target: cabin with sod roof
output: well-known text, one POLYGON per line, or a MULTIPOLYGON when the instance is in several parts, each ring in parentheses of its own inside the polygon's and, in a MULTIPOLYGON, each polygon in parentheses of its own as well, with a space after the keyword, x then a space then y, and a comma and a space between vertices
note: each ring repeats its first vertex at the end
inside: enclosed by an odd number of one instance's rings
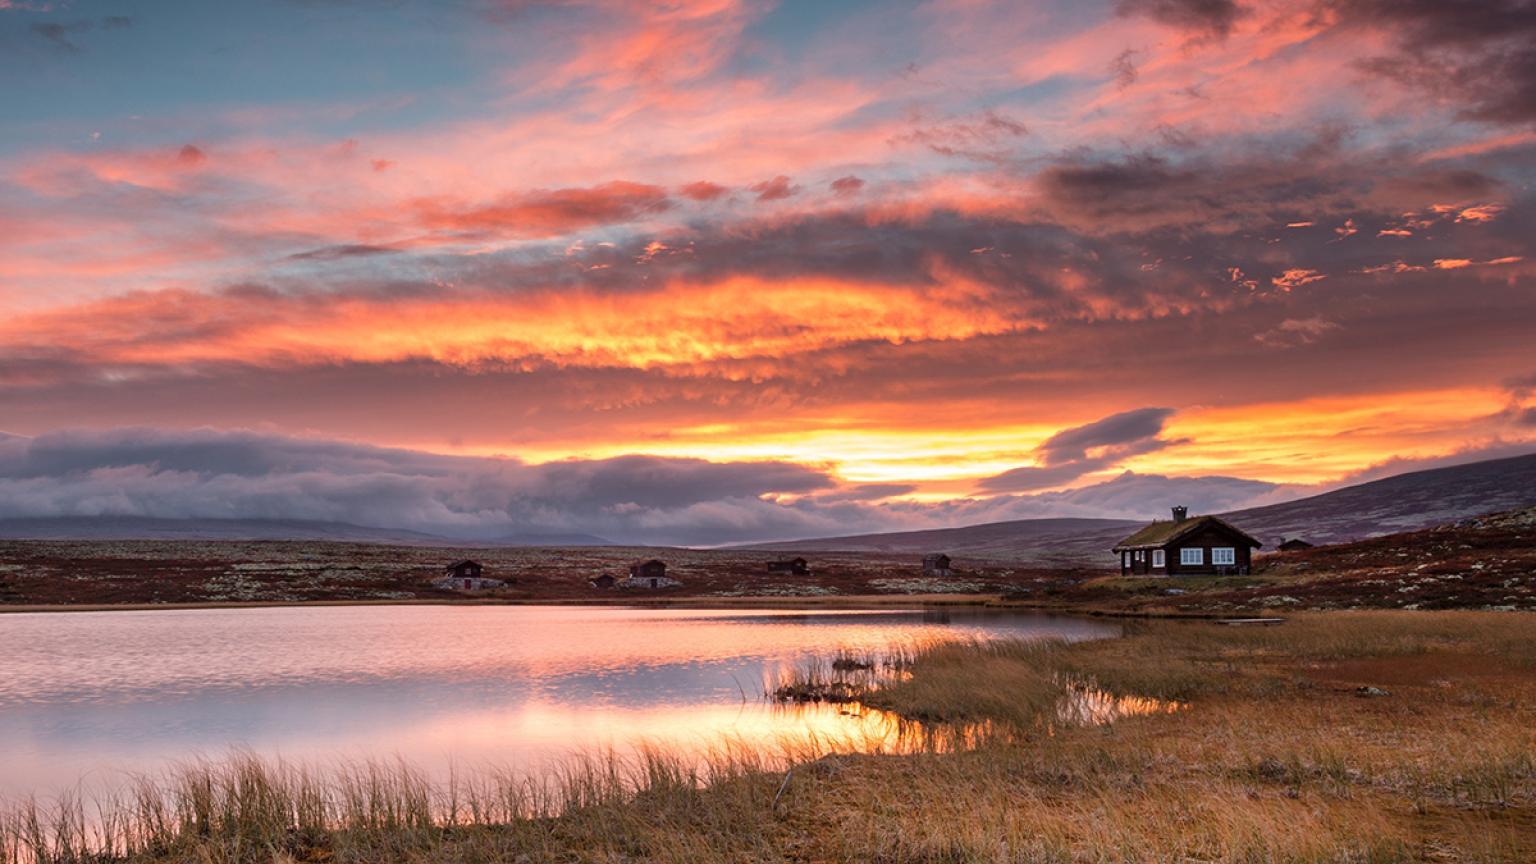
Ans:
POLYGON ((1261 541, 1215 516, 1189 517, 1186 506, 1172 507, 1173 521, 1155 521, 1120 542, 1112 550, 1120 556, 1121 576, 1166 576, 1246 574, 1250 572, 1252 549, 1263 547, 1261 541))
POLYGON ((767 565, 768 574, 783 575, 807 576, 811 573, 806 559, 798 557, 790 560, 770 561, 767 565))

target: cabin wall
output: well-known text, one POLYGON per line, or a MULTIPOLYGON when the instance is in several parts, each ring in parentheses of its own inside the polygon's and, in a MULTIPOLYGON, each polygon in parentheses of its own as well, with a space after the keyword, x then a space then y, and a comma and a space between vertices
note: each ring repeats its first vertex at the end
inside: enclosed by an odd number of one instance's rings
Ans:
POLYGON ((1252 550, 1245 539, 1224 530, 1217 526, 1208 526, 1188 536, 1183 537, 1166 547, 1167 575, 1184 575, 1213 574, 1219 572, 1245 573, 1250 572, 1252 550), (1235 564, 1215 566, 1212 561, 1212 549, 1219 547, 1233 547, 1235 564), (1185 565, 1180 563, 1181 550, 1189 548, 1202 548, 1202 565, 1185 565))
POLYGON ((1148 549, 1141 549, 1121 553, 1121 574, 1129 576, 1152 576, 1165 575, 1164 568, 1153 566, 1154 550, 1148 549))

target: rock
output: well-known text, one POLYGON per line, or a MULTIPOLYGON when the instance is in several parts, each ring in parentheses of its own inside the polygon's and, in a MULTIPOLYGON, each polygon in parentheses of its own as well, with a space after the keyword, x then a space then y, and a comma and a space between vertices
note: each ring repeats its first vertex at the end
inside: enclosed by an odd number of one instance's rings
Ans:
POLYGON ((1257 775, 1265 779, 1276 781, 1284 779, 1288 773, 1285 765, 1274 758, 1265 758, 1255 766, 1254 771, 1257 775))
POLYGON ((1356 696, 1364 698, 1369 698, 1386 697, 1391 695, 1388 691, 1372 686, 1361 686, 1354 691, 1356 696))

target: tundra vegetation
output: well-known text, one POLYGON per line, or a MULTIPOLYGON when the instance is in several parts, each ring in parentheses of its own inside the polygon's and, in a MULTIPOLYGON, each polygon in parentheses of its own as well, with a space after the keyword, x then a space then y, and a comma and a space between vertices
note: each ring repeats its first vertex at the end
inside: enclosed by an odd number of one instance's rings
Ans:
POLYGON ((873 595, 900 597, 922 594, 1065 611, 1108 610, 1152 614, 1367 608, 1536 610, 1536 508, 1524 508, 1426 529, 1257 558, 1252 575, 1170 578, 1121 578, 1106 550, 1068 564, 970 555, 956 558, 954 574, 941 578, 922 574, 920 555, 864 552, 816 553, 811 575, 769 574, 765 564, 772 554, 760 551, 621 548, 617 547, 456 549, 326 542, 244 541, 0 541, 0 610, 37 606, 341 602, 531 602, 572 600, 611 602, 639 599, 593 589, 589 581, 599 575, 622 576, 633 560, 660 556, 681 585, 651 594, 654 600, 738 603, 792 597, 805 604, 865 602, 873 595), (468 557, 484 564, 486 577, 511 580, 505 588, 469 596, 432 585, 446 563, 468 557))
POLYGON ((371 765, 325 774, 247 756, 192 764, 110 800, 16 804, 0 822, 0 862, 535 861, 763 862, 1525 862, 1536 855, 1536 617, 1490 612, 1338 612, 1299 615, 1276 627, 1228 627, 1205 622, 1154 621, 1130 625, 1126 638, 1079 643, 1005 642, 896 646, 890 656, 833 655, 789 677, 782 685, 807 689, 840 680, 859 701, 846 709, 888 711, 911 724, 899 752, 860 752, 856 742, 825 741, 793 748, 752 741, 725 742, 702 758, 663 751, 592 755, 542 778, 487 773, 436 787, 406 766, 371 765), (1063 712, 1084 691, 1135 701, 1111 723, 1063 712))

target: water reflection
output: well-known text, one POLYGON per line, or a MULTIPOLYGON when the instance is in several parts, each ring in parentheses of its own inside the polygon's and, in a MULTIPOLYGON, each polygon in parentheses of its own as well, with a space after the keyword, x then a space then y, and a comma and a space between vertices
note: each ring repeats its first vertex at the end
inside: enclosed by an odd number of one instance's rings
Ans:
POLYGON ((1177 713, 1187 707, 1184 703, 1130 694, 1117 694, 1086 684, 1074 684, 1069 686, 1058 710, 1058 717, 1061 722, 1076 725, 1105 725, 1127 717, 1177 713))
POLYGON ((0 797, 58 792, 84 778, 89 786, 119 783, 123 772, 152 772, 192 755, 221 756, 237 745, 258 754, 320 765, 402 757, 436 778, 471 765, 531 772, 585 750, 631 748, 642 742, 700 751, 728 735, 751 741, 857 740, 893 753, 907 734, 893 718, 835 709, 785 712, 760 700, 762 683, 782 669, 841 649, 855 654, 922 640, 1050 637, 1076 639, 1116 635, 1118 628, 1098 622, 979 611, 796 612, 577 608, 397 606, 0 615, 0 797))

